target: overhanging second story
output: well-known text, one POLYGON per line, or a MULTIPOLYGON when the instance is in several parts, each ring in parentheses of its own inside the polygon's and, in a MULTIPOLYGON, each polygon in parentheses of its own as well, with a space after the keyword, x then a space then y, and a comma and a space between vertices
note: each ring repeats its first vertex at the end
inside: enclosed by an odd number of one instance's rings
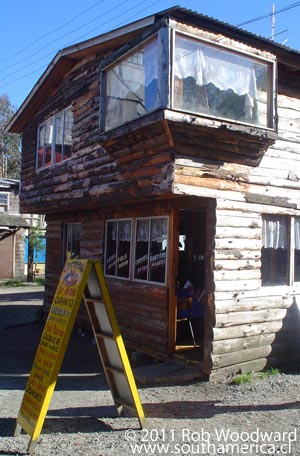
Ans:
POLYGON ((117 199, 123 190, 128 191, 128 181, 143 187, 138 176, 147 176, 149 193, 172 192, 174 157, 185 156, 254 167, 258 166, 266 150, 277 139, 277 90, 287 94, 297 86, 296 80, 300 69, 300 54, 270 41, 210 18, 176 7, 119 29, 65 49, 57 55, 20 108, 8 127, 11 132, 23 132, 22 188, 28 190, 21 200, 22 210, 40 212, 73 206, 98 203, 100 194, 109 201, 113 193, 117 199), (56 196, 57 200, 51 209, 50 199, 56 196))

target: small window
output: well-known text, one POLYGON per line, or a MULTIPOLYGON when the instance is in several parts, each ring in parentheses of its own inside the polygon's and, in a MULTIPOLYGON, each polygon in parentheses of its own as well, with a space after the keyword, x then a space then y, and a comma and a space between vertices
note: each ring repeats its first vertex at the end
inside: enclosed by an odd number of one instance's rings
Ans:
POLYGON ((72 136, 73 116, 71 106, 65 110, 60 112, 46 121, 38 127, 38 139, 37 162, 37 169, 49 166, 70 158, 72 151, 72 136))
POLYGON ((130 266, 131 244, 131 220, 118 220, 116 221, 108 221, 106 227, 106 247, 105 270, 106 275, 125 278, 129 278, 130 266))
POLYGON ((262 247, 261 262, 262 260, 262 285, 284 285, 289 283, 289 262, 290 238, 289 233, 290 227, 289 218, 282 216, 263 216, 262 247))
POLYGON ((80 258, 80 245, 81 227, 81 223, 69 223, 65 225, 64 236, 64 254, 65 260, 67 259, 80 258))
POLYGON ((173 108, 180 110, 205 115, 259 126, 273 128, 273 93, 272 76, 273 66, 272 62, 257 59, 248 55, 225 49, 221 47, 207 44, 198 40, 175 33, 175 46, 173 68, 173 108))
POLYGON ((102 110, 104 117, 104 126, 103 130, 109 130, 140 117, 154 110, 159 107, 158 84, 158 44, 157 39, 153 39, 140 47, 135 49, 131 54, 103 73, 104 77, 104 105, 102 110))
POLYGON ((8 211, 8 193, 0 193, 0 212, 7 211, 8 211))

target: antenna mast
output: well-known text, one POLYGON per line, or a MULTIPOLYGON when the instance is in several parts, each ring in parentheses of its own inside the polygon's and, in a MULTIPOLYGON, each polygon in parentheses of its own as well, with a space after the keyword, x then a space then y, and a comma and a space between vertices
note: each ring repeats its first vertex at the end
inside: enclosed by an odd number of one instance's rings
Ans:
POLYGON ((273 2, 272 7, 272 33, 271 37, 272 35, 272 39, 274 42, 275 32, 275 6, 273 2))

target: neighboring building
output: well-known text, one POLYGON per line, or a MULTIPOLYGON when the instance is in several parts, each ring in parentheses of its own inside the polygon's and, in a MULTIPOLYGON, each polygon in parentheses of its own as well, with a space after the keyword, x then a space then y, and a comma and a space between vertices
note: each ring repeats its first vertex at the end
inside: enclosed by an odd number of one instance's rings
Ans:
POLYGON ((300 53, 232 26, 190 11, 175 7, 95 38, 69 47, 58 53, 11 121, 8 131, 22 133, 22 170, 21 211, 46 214, 47 232, 45 309, 49 308, 66 254, 101 260, 117 315, 127 346, 162 359, 182 357, 188 362, 197 361, 201 372, 215 378, 241 371, 257 370, 298 360, 300 327, 298 307, 300 289, 300 53), (192 296, 188 281, 193 285, 193 324, 195 346, 190 326, 176 320, 188 314, 177 314, 177 303, 192 296))
POLYGON ((16 278, 21 279, 24 277, 24 241, 25 233, 24 229, 28 228, 29 226, 25 219, 20 215, 19 208, 19 181, 16 180, 0 178, 0 255, 1 259, 0 266, 0 280, 16 278))

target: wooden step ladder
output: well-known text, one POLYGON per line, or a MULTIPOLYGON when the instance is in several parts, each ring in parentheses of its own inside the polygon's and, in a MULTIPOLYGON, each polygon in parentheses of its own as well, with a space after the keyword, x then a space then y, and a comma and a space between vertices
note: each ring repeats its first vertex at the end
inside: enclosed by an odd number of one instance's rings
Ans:
POLYGON ((114 402, 119 414, 122 415, 125 409, 131 410, 137 415, 141 427, 143 427, 145 418, 136 387, 135 382, 124 344, 115 315, 100 263, 95 262, 88 277, 84 299, 97 345, 102 364, 112 395, 114 402))

